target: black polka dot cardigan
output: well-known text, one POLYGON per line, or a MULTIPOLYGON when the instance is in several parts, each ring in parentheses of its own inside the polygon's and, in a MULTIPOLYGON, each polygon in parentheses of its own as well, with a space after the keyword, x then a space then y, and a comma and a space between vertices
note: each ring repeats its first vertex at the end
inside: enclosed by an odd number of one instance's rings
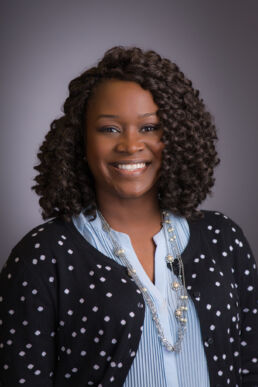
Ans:
MULTIPOLYGON (((97 386, 122 386, 136 353, 141 336, 145 307, 142 295, 125 268, 98 251, 87 242, 71 222, 54 219, 33 229, 14 248, 1 273, 0 284, 0 372, 1 386, 10 387, 22 385, 34 387, 97 386)), ((200 320, 203 343, 207 359, 211 387, 237 386, 254 387, 258 385, 258 282, 255 262, 247 242, 240 228, 232 220, 218 212, 204 211, 204 219, 189 222, 190 240, 182 256, 184 262, 188 292, 194 303, 200 320)))

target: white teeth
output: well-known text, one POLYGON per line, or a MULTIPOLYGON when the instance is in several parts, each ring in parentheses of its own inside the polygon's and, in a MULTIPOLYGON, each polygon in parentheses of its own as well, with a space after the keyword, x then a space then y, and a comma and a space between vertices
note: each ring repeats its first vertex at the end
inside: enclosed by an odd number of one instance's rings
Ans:
POLYGON ((128 170, 132 171, 138 169, 144 168, 146 165, 146 163, 139 163, 135 164, 119 164, 116 166, 120 169, 128 170))

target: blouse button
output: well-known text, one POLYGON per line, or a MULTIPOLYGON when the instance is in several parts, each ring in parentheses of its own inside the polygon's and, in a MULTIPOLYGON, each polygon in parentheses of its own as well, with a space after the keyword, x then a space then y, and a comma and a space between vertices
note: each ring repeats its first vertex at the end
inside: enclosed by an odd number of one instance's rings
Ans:
POLYGON ((212 337, 209 337, 207 340, 208 344, 213 344, 214 341, 212 337))
POLYGON ((200 297, 200 292, 199 291, 195 291, 193 294, 195 298, 200 297))

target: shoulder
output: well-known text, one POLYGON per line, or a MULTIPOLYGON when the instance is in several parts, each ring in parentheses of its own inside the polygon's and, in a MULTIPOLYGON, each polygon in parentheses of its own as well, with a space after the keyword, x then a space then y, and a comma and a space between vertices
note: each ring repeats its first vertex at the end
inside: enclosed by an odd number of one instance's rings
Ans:
POLYGON ((199 228, 208 232, 212 232, 216 234, 220 234, 221 232, 233 234, 236 233, 240 234, 243 232, 241 227, 231 218, 227 215, 219 211, 203 210, 202 209, 203 218, 192 221, 193 226, 199 228))
POLYGON ((243 253, 247 249, 251 250, 249 244, 242 229, 237 222, 227 215, 219 211, 214 211, 202 210, 203 217, 198 219, 189 221, 190 231, 194 237, 195 242, 201 247, 205 246, 211 251, 218 253, 219 250, 223 250, 222 253, 224 257, 228 252, 234 254, 243 253))
MULTIPOLYGON (((82 260, 79 254, 81 250, 77 245, 70 227, 69 227, 65 221, 58 218, 55 218, 47 222, 38 225, 25 234, 23 238, 15 245, 3 267, 0 274, 0 291, 6 295, 12 289, 23 289, 23 292, 31 293, 36 290, 44 298, 55 300, 60 277, 65 278, 72 272, 71 269, 74 261, 78 262, 82 260)), ((67 282, 72 281, 71 276, 67 280, 67 282)))
POLYGON ((53 263, 62 262, 66 255, 70 256, 70 241, 73 239, 70 234, 70 227, 67 227, 66 222, 58 218, 54 218, 54 219, 38 225, 25 234, 12 249, 9 256, 2 269, 2 274, 6 271, 11 270, 17 275, 21 275, 23 271, 34 273, 38 271, 37 274, 42 275, 42 266, 44 263, 44 269, 54 266, 53 263), (66 247, 65 242, 69 241, 69 247, 66 247))
POLYGON ((209 251, 223 256, 223 258, 230 257, 234 260, 244 263, 247 260, 242 257, 248 258, 246 259, 255 266, 255 263, 252 251, 244 232, 239 224, 223 213, 218 211, 214 211, 202 210, 203 218, 197 220, 192 222, 192 228, 195 232, 195 235, 200 236, 200 244, 206 246, 209 251), (241 261, 238 260, 241 255, 241 261))
POLYGON ((62 245, 64 240, 68 238, 63 234, 67 235, 68 229, 66 225, 66 222, 59 218, 55 218, 42 224, 35 227, 25 234, 12 250, 12 252, 18 252, 26 255, 31 252, 37 252, 42 248, 52 250, 56 244, 62 245))
POLYGON ((226 214, 220 211, 210 210, 201 210, 202 214, 203 214, 203 218, 202 218, 205 223, 210 222, 215 223, 213 224, 218 224, 226 226, 233 224, 237 225, 236 224, 236 222, 230 217, 226 214))
POLYGON ((22 292, 24 298, 29 299, 32 304, 35 297, 31 300, 31 295, 40 297, 45 300, 47 299, 46 295, 54 289, 54 284, 56 256, 53 252, 53 241, 58 237, 61 241, 62 232, 65 228, 64 222, 57 218, 41 224, 35 227, 25 234, 23 238, 14 246, 0 274, 0 290, 6 299, 13 299, 16 297, 15 293, 19 294, 22 292))

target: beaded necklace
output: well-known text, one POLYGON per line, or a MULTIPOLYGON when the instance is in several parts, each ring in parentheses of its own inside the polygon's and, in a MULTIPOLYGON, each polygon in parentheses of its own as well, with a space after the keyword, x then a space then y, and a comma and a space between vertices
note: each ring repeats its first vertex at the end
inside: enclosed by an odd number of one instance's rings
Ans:
POLYGON ((174 351, 179 352, 181 348, 181 345, 186 328, 187 319, 186 319, 188 299, 185 283, 184 267, 183 264, 176 240, 175 230, 169 217, 169 213, 165 211, 162 211, 162 223, 168 252, 165 258, 166 262, 177 277, 178 279, 170 284, 171 289, 176 293, 177 306, 174 313, 176 318, 178 327, 177 334, 177 338, 175 344, 172 345, 165 337, 158 315, 156 308, 146 287, 145 288, 137 275, 136 271, 128 260, 124 250, 118 243, 112 234, 113 231, 99 210, 97 211, 100 217, 104 231, 106 231, 110 238, 114 249, 114 253, 127 268, 128 272, 138 287, 142 294, 148 307, 149 307, 160 339, 162 344, 168 351, 172 352, 174 351))

